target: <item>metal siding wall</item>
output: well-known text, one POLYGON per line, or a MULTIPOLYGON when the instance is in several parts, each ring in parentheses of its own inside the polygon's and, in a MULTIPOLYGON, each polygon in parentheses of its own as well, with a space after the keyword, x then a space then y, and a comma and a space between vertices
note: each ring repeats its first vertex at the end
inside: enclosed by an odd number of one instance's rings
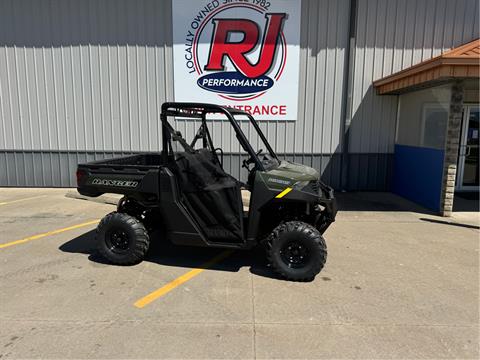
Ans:
MULTIPOLYGON (((101 157, 138 151, 157 151, 161 148, 159 118, 161 102, 173 99, 173 77, 171 1, 139 0, 0 0, 0 170, 0 185, 19 186, 74 186, 73 171, 76 164, 94 156, 101 157)), ((351 62, 354 72, 351 88, 350 169, 349 189, 387 189, 391 166, 397 102, 395 97, 377 97, 371 86, 372 81, 404 68, 478 36, 478 3, 474 0, 358 0, 356 30, 357 37, 354 58, 351 62)), ((342 142, 342 110, 346 49, 348 40, 349 0, 302 0, 299 112, 297 121, 262 122, 261 126, 279 154, 320 169, 325 180, 336 187, 340 186, 340 157, 342 142)), ((242 177, 240 148, 227 124, 215 123, 214 130, 215 141, 228 152, 225 159, 226 169, 242 177)), ((177 127, 187 136, 194 136, 195 121, 177 121, 177 127)), ((243 131, 253 134, 247 123, 242 125, 243 131)))
MULTIPOLYGON (((75 163, 87 160, 87 153, 101 157, 138 151, 157 151, 161 148, 159 120, 160 105, 167 100, 173 100, 173 77, 171 1, 142 0, 138 1, 118 0, 0 0, 0 167, 6 170, 0 175, 0 184, 11 186, 73 186, 75 163)), ((261 127, 278 153, 321 169, 327 181, 337 186, 340 168, 338 156, 332 154, 341 152, 341 114, 345 49, 348 39, 349 0, 302 0, 301 62, 298 121, 262 122, 261 127)), ((244 177, 239 154, 241 150, 229 125, 217 122, 213 131, 215 140, 226 151, 225 166, 234 175, 244 177)), ((192 121, 177 121, 176 127, 191 138, 198 124, 192 121)), ((246 133, 254 134, 247 123, 241 126, 246 133)))
POLYGON ((65 0, 48 1, 2 0, 0 4, 0 113, 2 124, 0 136, 0 149, 82 151, 152 151, 160 149, 159 124, 159 110, 162 102, 171 98, 172 75, 171 66, 171 6, 169 1, 65 0))
POLYGON ((77 164, 97 160, 106 159, 118 156, 124 156, 131 155, 131 152, 77 152, 55 151, 11 151, 0 151, 0 169, 4 169, 0 174, 0 184, 3 186, 21 186, 44 187, 76 187, 75 172, 77 164))
MULTIPOLYGON (((350 142, 349 153, 393 153, 397 102, 397 96, 377 96, 372 86, 373 81, 401 70, 479 37, 479 9, 477 0, 358 0, 357 10, 356 43, 353 62, 354 76, 352 84, 350 142)), ((368 170, 374 170, 373 166, 368 170)))
POLYGON ((341 151, 340 146, 341 140, 341 113, 345 58, 348 41, 348 25, 349 1, 303 1, 302 17, 300 86, 299 119, 294 124, 295 143, 286 148, 286 152, 305 153, 305 154, 316 153, 330 154, 341 151))

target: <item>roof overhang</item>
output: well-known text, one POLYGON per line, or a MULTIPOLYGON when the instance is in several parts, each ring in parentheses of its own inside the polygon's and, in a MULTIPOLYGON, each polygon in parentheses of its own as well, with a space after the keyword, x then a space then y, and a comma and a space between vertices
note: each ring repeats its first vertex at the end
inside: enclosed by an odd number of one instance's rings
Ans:
POLYGON ((386 77, 375 81, 373 84, 376 89, 378 94, 383 95, 399 94, 425 87, 433 86, 448 82, 457 79, 480 78, 480 38, 433 58, 425 61, 386 77))

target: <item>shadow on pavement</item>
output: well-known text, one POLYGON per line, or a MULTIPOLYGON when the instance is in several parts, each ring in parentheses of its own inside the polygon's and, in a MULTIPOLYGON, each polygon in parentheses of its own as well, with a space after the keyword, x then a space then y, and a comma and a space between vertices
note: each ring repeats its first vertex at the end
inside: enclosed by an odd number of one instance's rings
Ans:
MULTIPOLYGON (((153 233, 151 240, 151 246, 145 260, 157 264, 166 266, 181 267, 189 269, 202 267, 202 265, 224 251, 224 249, 181 246, 177 246, 161 239, 159 234, 153 233)), ((280 279, 269 267, 264 251, 261 247, 257 247, 251 250, 237 250, 228 257, 220 262, 209 267, 209 269, 221 271, 237 272, 243 267, 248 266, 251 273, 260 276, 271 278, 280 279)), ((69 253, 78 253, 88 255, 89 260, 96 263, 107 264, 111 264, 99 254, 96 249, 95 236, 95 230, 91 230, 61 245, 58 250, 69 253)))
POLYGON ((428 222, 454 226, 467 228, 476 229, 480 229, 480 226, 473 225, 460 223, 453 222, 449 221, 433 219, 425 218, 420 218, 420 220, 428 222))
POLYGON ((435 215, 436 213, 397 195, 389 192, 335 192, 340 212, 341 211, 371 211, 394 212, 414 212, 432 215, 435 215))

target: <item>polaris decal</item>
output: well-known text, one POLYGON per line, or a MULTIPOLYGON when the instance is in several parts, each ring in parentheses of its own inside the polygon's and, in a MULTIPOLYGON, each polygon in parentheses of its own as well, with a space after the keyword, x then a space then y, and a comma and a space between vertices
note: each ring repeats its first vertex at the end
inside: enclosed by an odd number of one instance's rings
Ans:
POLYGON ((98 185, 116 187, 124 187, 135 188, 137 187, 139 182, 138 181, 110 179, 105 179, 95 178, 91 181, 93 185, 98 185))
POLYGON ((175 101, 212 102, 245 110, 261 120, 296 120, 297 116, 300 34, 301 0, 200 0, 193 2, 189 0, 175 0, 172 4, 174 46, 174 85, 175 101))

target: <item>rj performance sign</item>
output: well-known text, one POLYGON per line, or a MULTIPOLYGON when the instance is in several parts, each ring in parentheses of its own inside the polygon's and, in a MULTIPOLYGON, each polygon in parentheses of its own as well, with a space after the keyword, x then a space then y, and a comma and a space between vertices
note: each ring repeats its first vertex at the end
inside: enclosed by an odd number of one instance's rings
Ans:
POLYGON ((299 63, 300 19, 301 8, 300 0, 202 0, 198 1, 184 0, 173 0, 174 77, 175 101, 200 102, 215 103, 235 107, 248 111, 258 119, 271 120, 297 120, 299 63))

